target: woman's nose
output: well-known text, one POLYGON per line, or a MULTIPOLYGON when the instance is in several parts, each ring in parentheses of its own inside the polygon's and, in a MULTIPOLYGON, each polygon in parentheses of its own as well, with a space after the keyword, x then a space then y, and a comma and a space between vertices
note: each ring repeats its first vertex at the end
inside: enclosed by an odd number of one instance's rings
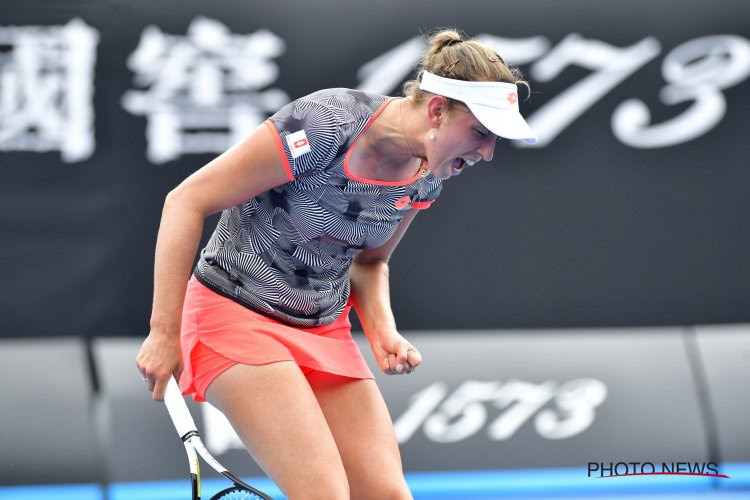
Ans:
POLYGON ((491 133, 484 142, 480 146, 477 151, 480 155, 484 161, 489 161, 493 159, 495 146, 497 141, 497 137, 491 133))

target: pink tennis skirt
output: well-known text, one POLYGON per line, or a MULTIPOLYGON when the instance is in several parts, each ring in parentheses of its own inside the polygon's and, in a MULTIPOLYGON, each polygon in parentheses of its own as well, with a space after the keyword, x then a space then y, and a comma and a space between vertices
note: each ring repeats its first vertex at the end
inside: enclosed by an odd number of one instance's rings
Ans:
POLYGON ((212 381, 225 370, 236 364, 260 365, 282 361, 295 361, 305 374, 316 371, 358 379, 370 379, 374 378, 351 334, 351 325, 348 316, 352 304, 347 306, 338 319, 332 324, 311 328, 300 328, 288 325, 253 311, 216 293, 201 283, 193 276, 189 281, 183 308, 181 334, 183 369, 180 380, 180 387, 184 395, 191 394, 196 401, 205 401, 205 392, 212 381))

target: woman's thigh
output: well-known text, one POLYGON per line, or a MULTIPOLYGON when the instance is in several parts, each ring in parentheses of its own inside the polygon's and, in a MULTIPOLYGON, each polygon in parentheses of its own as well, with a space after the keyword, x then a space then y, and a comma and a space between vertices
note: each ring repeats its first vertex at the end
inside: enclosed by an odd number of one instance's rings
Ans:
POLYGON ((286 361, 261 365, 235 365, 218 376, 211 384, 206 392, 206 399, 225 414, 248 450, 260 466, 279 486, 290 499, 335 498, 350 498, 345 471, 334 439, 316 398, 303 374, 295 363, 286 361))
POLYGON ((353 379, 316 371, 306 374, 335 440, 345 468, 352 499, 409 499, 411 495, 404 479, 400 454, 391 419, 383 398, 374 380, 370 379, 353 379))

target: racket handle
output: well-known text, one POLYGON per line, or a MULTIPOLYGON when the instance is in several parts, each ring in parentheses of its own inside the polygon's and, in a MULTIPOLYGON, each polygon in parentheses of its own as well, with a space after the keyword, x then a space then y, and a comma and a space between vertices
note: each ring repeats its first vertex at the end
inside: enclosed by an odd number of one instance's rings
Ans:
POLYGON ((184 439, 187 434, 197 432, 196 426, 182 395, 176 380, 172 376, 169 380, 164 396, 164 401, 173 423, 180 437, 184 439))

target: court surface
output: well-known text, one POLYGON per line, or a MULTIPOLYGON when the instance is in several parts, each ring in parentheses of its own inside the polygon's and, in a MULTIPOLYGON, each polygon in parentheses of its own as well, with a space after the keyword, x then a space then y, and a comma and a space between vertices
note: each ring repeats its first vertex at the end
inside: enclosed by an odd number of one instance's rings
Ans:
MULTIPOLYGON (((603 478, 590 478, 580 469, 554 469, 436 472, 407 473, 407 480, 415 499, 552 500, 626 500, 630 499, 649 500, 729 500, 750 499, 750 464, 725 464, 719 471, 729 479, 709 477, 683 476, 654 476, 603 478)), ((43 485, 0 487, 0 500, 39 500, 51 498, 58 500, 182 500, 190 497, 190 482, 186 479, 154 482, 118 483, 105 486, 96 484, 60 485, 43 485)), ((248 482, 278 499, 285 498, 269 479, 257 478, 246 478, 248 482)), ((228 485, 227 481, 205 478, 202 483, 204 499, 228 485)))

